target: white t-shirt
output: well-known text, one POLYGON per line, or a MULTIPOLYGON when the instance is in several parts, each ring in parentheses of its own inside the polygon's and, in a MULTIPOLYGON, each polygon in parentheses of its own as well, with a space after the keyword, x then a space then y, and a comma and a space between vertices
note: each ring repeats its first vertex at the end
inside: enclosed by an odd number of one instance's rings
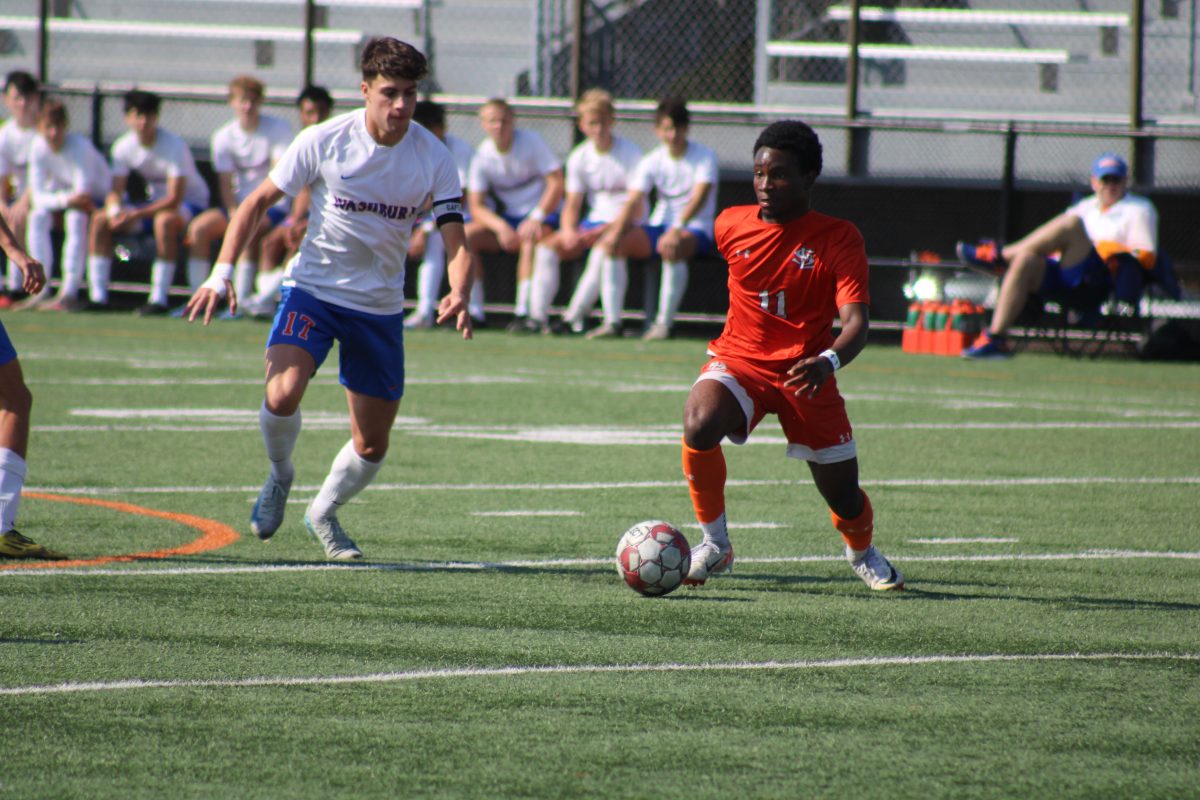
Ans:
POLYGON ((11 119, 0 127, 0 179, 8 175, 12 182, 14 198, 19 197, 28 185, 28 165, 30 149, 37 134, 36 128, 23 128, 11 119))
POLYGON ((1152 203, 1142 196, 1128 193, 1107 209, 1101 210, 1098 196, 1094 195, 1085 198, 1069 208, 1067 212, 1080 218, 1091 242, 1105 241, 1118 243, 1132 250, 1157 251, 1158 214, 1152 203))
POLYGON ((279 189, 293 197, 306 185, 311 187, 310 222, 298 253, 288 265, 286 285, 295 286, 330 304, 375 314, 394 314, 403 311, 405 263, 412 227, 428 197, 432 196, 434 219, 462 219, 461 187, 452 155, 437 137, 414 121, 400 142, 391 148, 376 143, 366 129, 365 110, 359 109, 302 130, 269 175, 279 189))
POLYGON ((245 131, 235 118, 217 130, 210 139, 213 170, 219 173, 232 173, 235 199, 240 203, 266 178, 272 165, 282 156, 294 137, 291 126, 282 118, 261 114, 258 127, 253 131, 245 131))
MULTIPOLYGON (((209 187, 197 170, 193 156, 186 142, 175 133, 159 127, 156 131, 155 143, 149 148, 144 147, 132 131, 125 133, 114 142, 111 148, 112 173, 114 177, 125 177, 135 170, 146 182, 149 194, 149 200, 154 201, 166 196, 168 179, 182 177, 185 181, 183 201, 195 207, 203 209, 209 207, 209 187)), ((140 199, 130 198, 136 204, 140 204, 140 199)))
POLYGON ((451 134, 445 134, 444 143, 450 151, 458 171, 460 182, 463 187, 468 186, 470 164, 475 154, 475 149, 469 142, 451 134))
POLYGON ((545 175, 561 168, 562 164, 540 135, 532 131, 517 129, 514 133, 512 146, 507 153, 500 153, 491 139, 485 139, 478 149, 471 163, 468 185, 470 191, 494 193, 504 205, 504 213, 514 218, 523 218, 537 205, 545 188, 545 175))
POLYGON ((611 221, 617 217, 625 204, 632 176, 643 155, 641 149, 630 140, 615 135, 610 150, 602 153, 597 150, 594 143, 588 140, 577 145, 568 157, 566 168, 565 191, 569 194, 584 194, 588 209, 586 221, 602 223, 611 221))
POLYGON ((704 203, 695 216, 689 220, 687 226, 701 230, 712 236, 716 207, 716 186, 718 178, 718 162, 715 152, 703 145, 690 141, 686 152, 681 159, 672 158, 666 145, 661 145, 649 153, 639 164, 630 187, 648 195, 653 190, 657 190, 657 200, 649 220, 649 224, 670 226, 678 219, 688 203, 697 184, 706 183, 712 186, 704 203))
POLYGON ((61 150, 55 153, 43 137, 37 136, 31 148, 29 171, 33 207, 55 210, 65 209, 71 197, 80 193, 87 193, 100 205, 111 187, 111 176, 108 163, 87 137, 77 133, 67 133, 61 150))

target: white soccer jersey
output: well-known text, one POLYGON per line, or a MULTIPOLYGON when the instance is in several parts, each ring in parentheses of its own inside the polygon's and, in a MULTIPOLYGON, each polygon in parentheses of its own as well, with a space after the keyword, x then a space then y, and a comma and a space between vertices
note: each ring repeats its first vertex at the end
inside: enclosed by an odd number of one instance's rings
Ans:
POLYGON ((211 139, 212 168, 219 173, 232 173, 235 199, 239 203, 255 189, 269 173, 271 167, 284 153, 294 137, 291 126, 282 118, 261 114, 258 127, 253 131, 245 131, 235 118, 217 130, 211 139))
POLYGON ((0 179, 8 175, 12 184, 14 197, 20 196, 28 184, 28 165, 30 149, 37 134, 36 128, 22 128, 12 119, 0 126, 0 179))
POLYGON ((275 185, 293 198, 304 186, 311 186, 310 220, 304 242, 288 267, 287 285, 293 285, 331 304, 375 314, 394 314, 403 311, 405 262, 412 227, 428 197, 432 196, 434 219, 461 219, 461 187, 452 155, 437 137, 414 121, 402 140, 393 147, 380 146, 366 130, 365 110, 359 109, 302 130, 269 175, 275 185))
POLYGON ((1092 195, 1069 207, 1068 212, 1080 218, 1092 242, 1106 241, 1118 243, 1132 250, 1157 251, 1157 237, 1158 221, 1156 209, 1149 200, 1141 196, 1128 193, 1109 208, 1101 210, 1098 196, 1092 195))
POLYGON ((589 139, 574 148, 568 158, 566 168, 565 191, 570 194, 584 194, 588 209, 586 220, 597 223, 609 222, 616 218, 624 206, 632 177, 643 155, 641 149, 630 140, 614 135, 611 150, 601 153, 589 139))
POLYGON ((718 162, 715 152, 703 145, 689 141, 687 150, 682 158, 676 159, 671 156, 666 145, 661 145, 649 153, 638 166, 631 187, 647 195, 653 190, 657 190, 657 199, 649 220, 649 224, 670 226, 678 219, 688 204, 696 184, 707 183, 713 186, 700 210, 688 223, 688 227, 698 227, 712 236, 716 207, 716 186, 718 178, 718 162))
POLYGON ((185 177, 184 202, 201 209, 209 207, 209 187, 197 170, 193 156, 186 142, 177 134, 159 127, 156 131, 155 143, 149 148, 144 147, 132 131, 125 133, 114 142, 111 148, 112 173, 114 177, 125 177, 135 170, 146 181, 151 201, 166 197, 168 179, 185 177))
POLYGON ((545 175, 562 167, 561 161, 551 150, 540 135, 532 131, 518 129, 514 131, 513 144, 507 153, 499 153, 493 140, 487 139, 480 145, 471 164, 468 185, 471 192, 492 192, 504 205, 504 213, 512 217, 523 218, 537 205, 545 188, 545 175))
POLYGON ((460 182, 463 187, 468 186, 470 164, 475 154, 475 148, 466 141, 451 134, 445 134, 444 143, 451 153, 458 171, 460 182))
POLYGON ((111 188, 111 177, 108 163, 87 137, 77 133, 68 133, 59 152, 54 152, 44 138, 37 136, 31 149, 29 171, 33 207, 55 210, 65 209, 71 197, 84 192, 100 203, 111 188))

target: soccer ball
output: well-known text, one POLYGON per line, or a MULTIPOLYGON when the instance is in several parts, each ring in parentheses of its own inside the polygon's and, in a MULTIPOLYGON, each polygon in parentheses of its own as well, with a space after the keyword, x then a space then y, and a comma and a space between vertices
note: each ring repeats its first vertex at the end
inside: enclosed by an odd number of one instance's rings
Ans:
POLYGON ((618 544, 616 552, 616 562, 618 573, 631 588, 643 595, 653 597, 665 595, 679 586, 687 575, 690 565, 690 546, 682 533, 668 522, 653 520, 638 523, 623 534, 618 544))

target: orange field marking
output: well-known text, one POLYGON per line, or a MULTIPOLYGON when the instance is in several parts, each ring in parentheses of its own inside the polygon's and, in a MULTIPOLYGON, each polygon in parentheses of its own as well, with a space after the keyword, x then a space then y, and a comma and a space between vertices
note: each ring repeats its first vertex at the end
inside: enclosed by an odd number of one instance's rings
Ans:
POLYGON ((0 563, 0 570, 73 567, 92 566, 116 562, 126 562, 147 559, 160 559, 178 555, 189 555, 219 549, 232 543, 240 538, 238 533, 228 526, 212 520, 192 515, 151 509, 125 503, 36 492, 25 492, 23 497, 35 499, 98 506, 121 512, 163 519, 192 527, 199 531, 201 535, 191 541, 177 547, 127 554, 107 555, 89 559, 0 563))

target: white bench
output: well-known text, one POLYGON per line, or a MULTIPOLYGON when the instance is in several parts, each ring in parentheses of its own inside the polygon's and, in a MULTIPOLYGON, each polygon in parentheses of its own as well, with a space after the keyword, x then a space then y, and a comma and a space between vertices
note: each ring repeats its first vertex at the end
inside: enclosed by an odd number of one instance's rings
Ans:
MULTIPOLYGON (((941 26, 980 26, 995 25, 1052 28, 1095 27, 1100 29, 1101 40, 1100 49, 1104 55, 1117 55, 1117 30, 1129 27, 1129 15, 1124 13, 1053 11, 1037 11, 901 8, 865 6, 859 8, 859 20, 870 22, 891 22, 901 24, 923 24, 941 26)), ((848 21, 852 15, 852 9, 847 6, 832 6, 827 11, 828 18, 837 21, 848 21)))
MULTIPOLYGON (((1040 65, 1040 86, 1043 91, 1052 92, 1057 90, 1058 81, 1057 66, 1069 62, 1069 51, 1056 49, 981 48, 971 47, 926 47, 892 44, 859 44, 858 57, 871 60, 923 61, 961 63, 1034 64, 1040 65)), ((766 46, 767 56, 786 58, 811 58, 848 59, 850 48, 848 43, 771 41, 766 46)))
MULTIPOLYGON (((51 34, 71 34, 87 36, 124 36, 259 41, 302 43, 306 40, 304 27, 275 27, 244 25, 219 25, 183 23, 179 22, 165 23, 137 21, 48 18, 47 27, 51 34)), ((360 44, 365 38, 361 31, 316 29, 313 33, 314 41, 323 44, 360 44)), ((0 16, 0 28, 25 31, 36 31, 40 29, 40 18, 34 17, 0 16)))

